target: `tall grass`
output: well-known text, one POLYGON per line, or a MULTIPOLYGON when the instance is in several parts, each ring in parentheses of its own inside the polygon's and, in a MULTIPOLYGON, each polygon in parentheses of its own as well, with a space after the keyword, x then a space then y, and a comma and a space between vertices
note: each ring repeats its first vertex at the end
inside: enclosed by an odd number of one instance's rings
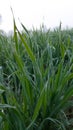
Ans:
POLYGON ((1 59, 0 66, 0 130, 14 130, 12 129, 21 130, 53 130, 57 129, 58 130, 62 130, 71 129, 73 121, 72 119, 72 115, 67 115, 69 114, 73 114, 68 111, 70 110, 73 105, 72 97, 73 95, 73 45, 72 36, 69 31, 65 30, 63 31, 61 30, 61 26, 57 29, 52 32, 50 30, 46 32, 43 31, 43 29, 34 31, 29 31, 25 28, 23 24, 21 23, 22 26, 24 31, 21 33, 18 29, 14 19, 14 37, 8 37, 1 35, 0 38, 0 61, 1 59))

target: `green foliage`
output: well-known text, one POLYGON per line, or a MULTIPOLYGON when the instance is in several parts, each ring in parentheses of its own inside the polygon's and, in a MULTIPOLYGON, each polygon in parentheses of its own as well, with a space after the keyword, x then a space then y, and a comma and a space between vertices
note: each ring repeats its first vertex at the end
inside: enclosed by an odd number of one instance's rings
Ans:
POLYGON ((56 29, 53 31, 49 30, 45 32, 43 28, 39 30, 28 31, 24 26, 21 22, 21 24, 23 28, 23 32, 21 33, 18 29, 14 19, 14 36, 7 37, 7 36, 1 34, 0 37, 0 130, 14 130, 12 129, 21 130, 66 130, 70 128, 71 129, 73 122, 73 118, 68 116, 69 110, 73 105, 73 99, 72 101, 73 91, 73 40, 72 36, 73 30, 61 30, 61 24, 59 28, 60 29, 56 29))

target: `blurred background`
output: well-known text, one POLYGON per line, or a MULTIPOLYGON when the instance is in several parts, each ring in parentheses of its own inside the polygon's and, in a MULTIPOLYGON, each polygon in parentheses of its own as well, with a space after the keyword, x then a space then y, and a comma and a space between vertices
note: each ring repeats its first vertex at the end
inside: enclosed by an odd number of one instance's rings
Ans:
POLYGON ((12 13, 10 7, 12 7, 16 21, 18 28, 21 29, 21 27, 18 19, 18 17, 21 21, 28 29, 37 28, 39 29, 42 24, 44 24, 45 28, 54 28, 58 26, 59 26, 61 20, 62 24, 62 28, 68 28, 66 27, 70 28, 73 27, 73 0, 3 0, 1 1, 0 2, 0 30, 5 30, 3 31, 8 32, 12 30, 13 30, 13 24, 12 13))

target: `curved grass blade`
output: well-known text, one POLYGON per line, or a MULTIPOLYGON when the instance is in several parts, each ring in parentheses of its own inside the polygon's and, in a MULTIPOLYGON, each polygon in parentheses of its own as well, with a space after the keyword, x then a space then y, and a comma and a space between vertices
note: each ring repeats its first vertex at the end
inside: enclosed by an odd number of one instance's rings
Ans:
POLYGON ((46 118, 42 121, 42 122, 39 127, 39 130, 42 130, 44 124, 47 120, 49 122, 50 120, 53 124, 57 124, 55 125, 60 127, 60 125, 63 130, 66 130, 65 126, 62 124, 64 123, 62 123, 56 119, 54 119, 50 117, 46 118))
POLYGON ((19 49, 18 44, 17 32, 16 27, 17 29, 16 25, 14 15, 12 8, 11 9, 13 17, 14 29, 14 37, 16 49, 18 52, 18 47, 19 49))
POLYGON ((41 93, 36 106, 34 112, 32 119, 32 122, 30 124, 27 128, 27 130, 30 129, 30 128, 33 124, 39 113, 39 111, 41 107, 43 102, 44 92, 44 87, 41 93))
POLYGON ((15 108, 15 106, 13 106, 6 104, 0 104, 0 108, 15 108))
POLYGON ((23 37, 17 28, 17 31, 21 40, 23 43, 29 56, 32 62, 35 62, 36 60, 36 59, 33 53, 28 45, 25 41, 23 37))

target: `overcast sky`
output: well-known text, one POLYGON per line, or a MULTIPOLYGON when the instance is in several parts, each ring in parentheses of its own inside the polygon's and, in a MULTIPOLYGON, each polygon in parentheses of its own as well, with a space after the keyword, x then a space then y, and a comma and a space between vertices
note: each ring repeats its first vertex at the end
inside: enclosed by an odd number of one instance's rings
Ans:
POLYGON ((46 28, 50 28, 57 27, 59 24, 61 20, 62 24, 62 27, 67 27, 65 26, 72 27, 73 27, 73 0, 0 0, 0 29, 2 29, 7 32, 8 31, 13 29, 13 24, 12 15, 10 7, 11 6, 13 10, 16 21, 19 28, 20 28, 19 22, 18 19, 19 17, 20 19, 25 26, 29 29, 33 27, 32 26, 36 28, 36 27, 39 28, 42 23, 48 27, 46 28), (2 15, 2 20, 1 18, 2 15))

